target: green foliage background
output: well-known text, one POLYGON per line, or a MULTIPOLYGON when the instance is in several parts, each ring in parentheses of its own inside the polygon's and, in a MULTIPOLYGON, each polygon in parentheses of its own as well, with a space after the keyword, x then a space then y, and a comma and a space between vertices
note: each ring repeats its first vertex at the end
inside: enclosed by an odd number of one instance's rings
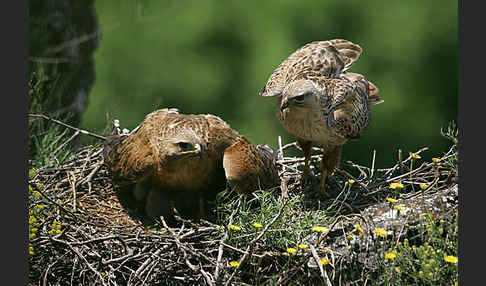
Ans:
POLYGON ((386 102, 372 107, 372 122, 359 140, 349 142, 344 146, 343 159, 370 165, 373 149, 377 150, 376 165, 381 167, 393 164, 399 148, 406 152, 427 146, 431 149, 422 156, 427 159, 447 150, 450 144, 438 131, 457 118, 457 1, 422 0, 318 1, 313 0, 251 1, 191 1, 122 0, 95 2, 103 35, 95 53, 96 81, 91 93, 88 107, 82 119, 81 127, 100 133, 109 125, 106 115, 120 119, 122 127, 133 128, 144 119, 145 115, 157 108, 177 107, 184 113, 210 113, 218 115, 255 144, 267 143, 276 147, 279 134, 285 144, 295 139, 283 129, 273 114, 274 99, 259 98, 258 93, 275 67, 296 49, 310 41, 343 38, 359 44, 365 51, 350 70, 363 74, 380 89, 380 95, 386 102))

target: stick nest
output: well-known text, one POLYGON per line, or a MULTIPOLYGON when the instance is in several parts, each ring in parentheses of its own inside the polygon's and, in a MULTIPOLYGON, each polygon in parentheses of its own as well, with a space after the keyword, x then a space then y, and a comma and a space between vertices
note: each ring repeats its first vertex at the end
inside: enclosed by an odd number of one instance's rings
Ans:
MULTIPOLYGON (((103 164, 102 145, 86 146, 78 150, 68 162, 57 168, 39 169, 29 177, 30 248, 29 263, 29 280, 31 285, 199 285, 241 285, 255 280, 255 275, 260 275, 261 284, 291 282, 298 284, 320 284, 331 285, 331 280, 339 279, 340 271, 347 265, 359 262, 362 280, 357 280, 357 285, 363 282, 367 272, 373 271, 373 261, 378 254, 370 247, 370 238, 374 228, 392 229, 398 233, 397 237, 407 237, 414 225, 415 217, 422 212, 432 213, 438 217, 446 217, 457 208, 457 171, 446 162, 457 155, 456 144, 436 163, 416 161, 413 169, 409 168, 411 156, 402 159, 399 151, 399 161, 390 168, 376 169, 373 162, 371 167, 361 166, 349 161, 341 162, 341 166, 329 178, 328 189, 337 196, 322 203, 334 206, 335 214, 327 232, 309 237, 310 247, 289 260, 289 254, 281 249, 268 249, 261 241, 262 236, 272 230, 272 225, 282 213, 291 197, 311 192, 300 185, 299 180, 304 159, 297 157, 285 157, 287 149, 296 148, 296 142, 282 146, 279 139, 278 166, 282 184, 274 196, 279 196, 280 210, 255 236, 249 237, 246 245, 228 245, 229 231, 228 226, 202 220, 198 223, 182 220, 181 228, 169 228, 162 219, 159 227, 148 227, 133 219, 121 205, 114 191, 108 171, 103 164), (391 182, 399 182, 408 187, 399 201, 408 211, 399 216, 392 212, 384 199, 393 195, 395 191, 389 188, 391 182), (359 240, 349 241, 346 237, 357 223, 361 225, 365 234, 359 240), (232 267, 224 254, 229 251, 240 254, 241 258, 232 267), (324 257, 329 258, 332 266, 324 268, 318 261, 324 257), (349 246, 354 243, 361 245, 361 253, 353 252, 349 246), (423 191, 418 184, 427 184, 427 188, 423 191), (350 191, 342 191, 351 183, 350 191), (250 269, 259 269, 257 274, 250 269)), ((313 157, 311 166, 315 175, 319 176, 318 163, 320 156, 318 151, 313 157)), ((243 200, 239 196, 237 206, 225 222, 231 224, 243 200)), ((428 148, 424 148, 414 153, 419 154, 428 148)), ((309 198, 311 204, 318 200, 309 198)))

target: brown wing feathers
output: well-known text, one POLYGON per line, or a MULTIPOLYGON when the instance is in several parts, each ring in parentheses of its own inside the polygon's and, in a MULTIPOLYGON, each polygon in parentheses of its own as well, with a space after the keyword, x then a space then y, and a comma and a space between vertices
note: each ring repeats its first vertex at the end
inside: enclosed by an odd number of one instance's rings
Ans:
POLYGON ((275 152, 268 145, 258 146, 254 146, 245 137, 240 137, 236 142, 224 151, 223 165, 229 186, 238 193, 248 193, 258 189, 266 189, 274 186, 278 184, 279 178, 276 170, 275 159, 276 159, 275 152))

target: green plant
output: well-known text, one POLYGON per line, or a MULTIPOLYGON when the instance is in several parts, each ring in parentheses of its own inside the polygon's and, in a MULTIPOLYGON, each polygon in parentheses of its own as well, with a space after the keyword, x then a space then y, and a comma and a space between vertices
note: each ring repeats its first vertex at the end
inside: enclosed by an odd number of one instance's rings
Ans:
POLYGON ((457 252, 457 209, 451 215, 443 219, 436 218, 431 213, 425 213, 420 216, 419 223, 419 232, 420 240, 417 240, 418 244, 413 244, 406 238, 398 242, 384 253, 379 261, 379 269, 378 273, 380 273, 379 285, 455 285, 458 279, 457 252))
MULTIPOLYGON (((69 137, 69 130, 46 120, 33 118, 29 118, 28 129, 29 127, 29 157, 31 160, 31 167, 39 168, 46 167, 55 167, 59 166, 68 159, 72 152, 65 142, 69 137)), ((52 104, 53 98, 50 91, 56 84, 56 79, 48 79, 41 68, 30 73, 29 88, 29 100, 30 98, 29 109, 29 113, 43 113, 47 111, 48 106, 52 104)), ((68 119, 69 115, 64 118, 58 118, 63 121, 68 119)))

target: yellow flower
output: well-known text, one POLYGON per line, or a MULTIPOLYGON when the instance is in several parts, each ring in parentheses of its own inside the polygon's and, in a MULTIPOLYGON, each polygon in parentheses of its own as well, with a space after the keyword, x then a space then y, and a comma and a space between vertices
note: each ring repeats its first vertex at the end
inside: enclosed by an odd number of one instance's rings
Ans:
POLYGON ((405 186, 401 183, 394 182, 390 184, 389 187, 389 188, 394 189, 401 189, 405 186))
POLYGON ((449 263, 456 263, 458 262, 458 258, 455 256, 446 256, 444 257, 444 261, 445 261, 449 263))
POLYGON ((387 197, 386 200, 391 203, 396 203, 397 201, 397 200, 393 198, 387 197))
POLYGON ((236 231, 240 230, 242 229, 238 226, 236 225, 232 225, 232 224, 228 226, 229 228, 230 229, 236 231))
POLYGON ((36 169, 35 168, 31 168, 29 171, 29 175, 28 173, 29 178, 33 177, 35 175, 36 171, 36 169))
POLYGON ((329 264, 329 260, 325 258, 321 259, 319 261, 320 264, 325 265, 329 264))
POLYGON ((329 230, 327 227, 319 226, 313 226, 312 229, 313 231, 320 232, 325 232, 329 230))
POLYGON ((418 273, 420 276, 423 275, 423 271, 421 269, 418 273))
POLYGON ((412 152, 411 152, 409 152, 409 155, 414 159, 419 159, 422 157, 417 154, 412 152))
POLYGON ((364 234, 364 231, 361 226, 357 223, 355 226, 355 229, 359 231, 358 232, 361 234, 364 234))
POLYGON ((423 183, 419 185, 422 190, 424 190, 428 188, 428 184, 423 183))
POLYGON ((379 228, 375 228, 374 230, 374 234, 378 236, 380 236, 384 238, 386 238, 387 234, 387 231, 383 229, 379 228))
POLYGON ((306 244, 302 244, 302 243, 297 246, 301 249, 305 249, 309 246, 306 244))
POLYGON ((389 260, 391 260, 395 258, 396 256, 397 255, 391 252, 389 252, 385 254, 385 258, 389 260))
POLYGON ((240 264, 236 261, 232 261, 228 263, 231 265, 229 266, 234 267, 236 267, 240 264))
POLYGON ((395 209, 399 211, 401 211, 405 209, 405 207, 403 206, 399 206, 397 205, 393 207, 395 208, 395 209))
POLYGON ((297 251, 297 249, 293 248, 287 248, 286 251, 290 254, 295 254, 297 251))
POLYGON ((348 183, 351 185, 355 183, 355 180, 354 179, 350 179, 349 178, 348 183))
POLYGON ((436 157, 432 158, 432 161, 435 163, 437 163, 441 160, 438 158, 434 158, 436 157))
POLYGON ((49 234, 60 234, 61 232, 61 222, 57 221, 53 221, 51 225, 51 231, 50 229, 49 234))
POLYGON ((256 228, 262 228, 263 227, 262 224, 258 223, 259 222, 254 222, 252 225, 256 228))

